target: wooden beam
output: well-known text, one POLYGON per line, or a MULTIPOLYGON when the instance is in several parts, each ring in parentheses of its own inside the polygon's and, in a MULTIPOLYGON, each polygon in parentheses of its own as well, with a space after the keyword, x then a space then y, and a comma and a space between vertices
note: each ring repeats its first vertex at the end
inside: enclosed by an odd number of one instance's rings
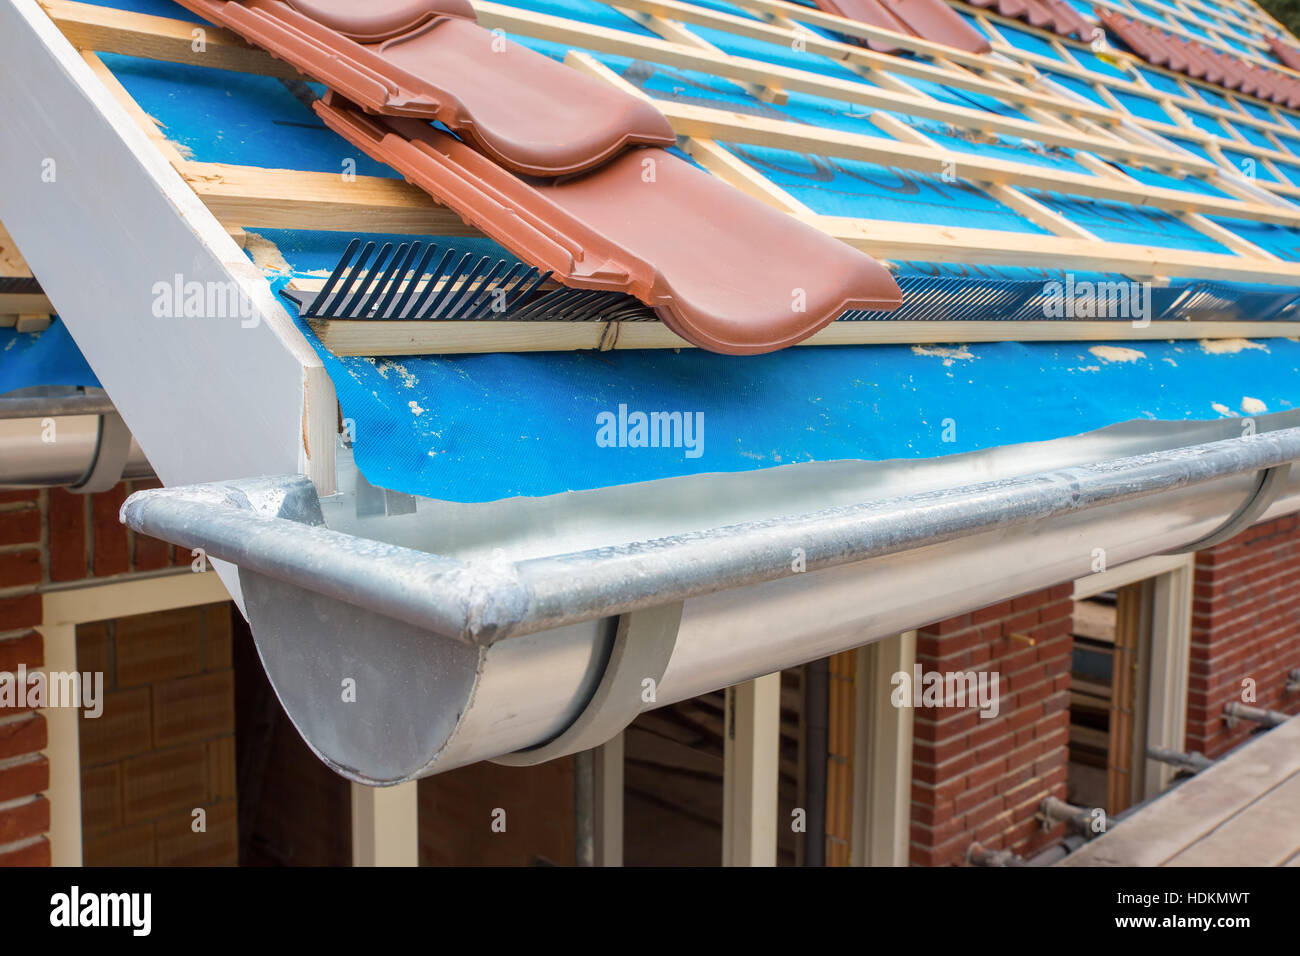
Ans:
POLYGON ((1098 271, 1133 276, 1193 277, 1253 281, 1276 285, 1287 280, 1300 280, 1300 263, 1123 243, 1096 243, 1081 239, 953 226, 938 227, 889 221, 822 216, 808 222, 870 254, 896 261, 949 262, 1042 267, 1078 271, 1098 271))
MULTIPOLYGON (((409 320, 311 320, 312 327, 325 346, 338 356, 378 356, 550 351, 681 348, 694 347, 658 322, 435 321, 409 320)), ((1197 321, 1154 321, 1144 328, 1135 328, 1131 322, 1106 320, 914 321, 889 320, 836 322, 797 345, 935 344, 1013 341, 1072 341, 1085 342, 1300 337, 1300 322, 1197 321)))
POLYGON ((675 132, 682 135, 783 149, 807 155, 833 156, 935 174, 955 162, 959 178, 982 184, 1003 184, 1121 202, 1173 211, 1192 211, 1281 224, 1300 226, 1300 209, 1194 193, 1007 161, 974 153, 920 145, 660 99, 653 102, 672 122, 675 132))
MULTIPOLYGON (((1088 104, 1076 104, 1051 93, 1040 93, 1024 88, 1018 92, 968 72, 954 72, 919 61, 877 53, 854 45, 827 40, 816 34, 791 31, 772 25, 663 0, 642 5, 642 0, 620 0, 612 4, 655 13, 669 19, 690 21, 772 42, 788 49, 796 39, 807 49, 847 63, 854 63, 1009 100, 1016 103, 1065 112, 1082 112, 1104 124, 1116 122, 1110 111, 1088 104)), ((472 0, 481 24, 581 48, 646 59, 654 62, 729 75, 727 62, 760 70, 753 79, 764 83, 764 74, 776 79, 782 88, 795 89, 781 81, 789 77, 835 82, 832 77, 762 62, 720 55, 712 58, 694 48, 498 4, 487 0, 472 0)))
POLYGON ((418 800, 418 781, 413 780, 393 787, 371 787, 351 782, 352 853, 354 867, 418 867, 419 845, 418 800))
POLYGON ((83 51, 107 52, 296 79, 302 75, 285 62, 249 45, 234 33, 216 26, 151 15, 70 0, 40 0, 41 6, 75 47, 83 51), (202 29, 202 44, 194 31, 202 29))
POLYGON ((913 708, 892 706, 893 675, 900 672, 911 674, 916 658, 916 631, 909 631, 894 637, 886 638, 859 649, 856 696, 852 860, 854 866, 908 866, 909 857, 912 769, 913 708))
POLYGON ((864 22, 842 17, 802 5, 776 0, 732 0, 733 5, 768 18, 791 18, 844 35, 879 41, 931 58, 943 58, 981 72, 993 69, 1021 76, 1030 76, 1030 71, 1014 63, 996 63, 979 54, 972 53, 910 35, 873 26, 864 22))
POLYGON ((482 236, 478 230, 465 224, 454 212, 438 204, 424 191, 401 180, 360 176, 345 182, 340 174, 256 168, 216 163, 186 163, 181 173, 207 207, 224 223, 248 227, 289 228, 459 236, 482 236))
POLYGON ((780 671, 726 689, 724 751, 723 866, 775 866, 777 854, 780 704, 780 671))

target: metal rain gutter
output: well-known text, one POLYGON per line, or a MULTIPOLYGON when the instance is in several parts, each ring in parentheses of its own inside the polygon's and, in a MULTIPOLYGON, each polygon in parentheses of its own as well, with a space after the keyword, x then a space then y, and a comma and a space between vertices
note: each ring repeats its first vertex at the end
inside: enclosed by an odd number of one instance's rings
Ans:
POLYGON ((511 558, 504 546, 488 557, 463 560, 330 529, 313 485, 296 475, 139 492, 123 505, 123 520, 135 530, 236 564, 261 658, 287 712, 319 757, 343 774, 366 783, 394 783, 483 759, 533 762, 593 745, 618 733, 638 712, 865 643, 937 619, 1089 573, 1097 543, 1109 548, 1112 563, 1179 549, 1214 536, 1226 526, 1300 509, 1300 481, 1285 469, 1300 456, 1300 427, 1262 433, 813 511, 565 552, 511 558), (651 704, 636 695, 648 675, 658 690, 651 704), (1162 495, 1159 509, 1142 499, 1162 495))
POLYGON ((84 494, 106 491, 121 480, 152 477, 154 471, 106 393, 42 386, 0 396, 0 488, 67 487, 84 494))

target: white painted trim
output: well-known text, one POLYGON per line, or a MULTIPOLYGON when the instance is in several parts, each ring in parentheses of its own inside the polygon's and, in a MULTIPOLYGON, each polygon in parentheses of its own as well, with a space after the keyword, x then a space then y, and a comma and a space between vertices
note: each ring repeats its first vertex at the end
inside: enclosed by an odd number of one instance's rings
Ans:
MULTIPOLYGON (((34 0, 0 2, 0 169, 0 218, 163 482, 170 485, 270 474, 307 473, 328 489, 333 475, 334 442, 322 440, 337 415, 322 364, 275 297, 268 282, 34 0), (171 284, 175 275, 208 288, 237 288, 248 308, 227 318, 155 318, 156 283, 171 284)), ((233 568, 218 568, 233 594, 239 593, 233 568)))
POLYGON ((777 826, 779 770, 780 672, 776 672, 726 689, 724 754, 723 866, 775 866, 777 857, 777 826))
MULTIPOLYGON (((61 587, 42 593, 42 622, 38 627, 44 642, 44 671, 78 672, 76 649, 76 628, 78 624, 226 601, 231 599, 216 573, 170 572, 148 577, 61 587)), ((44 794, 50 805, 51 822, 48 834, 54 866, 80 866, 82 862, 81 781, 78 710, 70 708, 45 708, 48 739, 44 752, 49 762, 49 787, 44 794)))
POLYGON ((187 570, 168 572, 164 574, 54 589, 42 592, 43 621, 46 626, 85 623, 232 600, 219 577, 215 572, 195 573, 187 570))
MULTIPOLYGON (((47 834, 50 844, 52 866, 78 867, 82 865, 80 752, 79 747, 79 710, 72 708, 43 708, 47 731, 47 743, 44 751, 49 763, 49 785, 43 793, 50 807, 50 825, 47 834)), ((77 672, 75 624, 43 625, 39 628, 44 642, 44 672, 77 672)))
POLYGON ((350 783, 353 854, 353 867, 418 867, 419 842, 418 803, 418 781, 410 781, 391 787, 370 787, 354 782, 350 783))
POLYGON ((624 780, 625 734, 620 733, 605 744, 594 749, 595 866, 622 867, 624 858, 624 780))
POLYGON ((850 860, 852 866, 907 866, 909 861, 913 733, 913 710, 909 707, 895 707, 892 703, 892 676, 899 671, 911 674, 916 658, 916 631, 912 631, 859 648, 857 658, 855 725, 853 762, 854 788, 850 860))
POLYGON ((1073 599, 1079 601, 1131 584, 1188 566, 1193 559, 1192 555, 1180 554, 1176 555, 1156 555, 1134 561, 1081 578, 1074 582, 1073 599))
MULTIPOLYGON (((1147 702, 1147 744, 1178 751, 1185 750, 1194 573, 1194 554, 1187 554, 1182 566, 1157 577, 1153 583, 1152 606, 1152 621, 1147 702)), ((1164 791, 1171 784, 1176 768, 1148 759, 1144 776, 1144 798, 1151 798, 1164 791)))

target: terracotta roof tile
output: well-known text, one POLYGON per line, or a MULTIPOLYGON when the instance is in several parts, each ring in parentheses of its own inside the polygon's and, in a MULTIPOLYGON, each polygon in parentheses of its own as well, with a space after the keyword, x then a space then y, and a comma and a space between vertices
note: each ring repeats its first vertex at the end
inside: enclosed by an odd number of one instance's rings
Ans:
POLYGON ((1267 41, 1275 56, 1281 63, 1292 69, 1300 70, 1300 49, 1285 43, 1275 36, 1268 36, 1267 41))
POLYGON ((799 342, 850 309, 892 310, 902 297, 892 277, 879 263, 820 231, 750 197, 669 152, 652 148, 628 150, 599 168, 574 177, 546 180, 517 176, 426 121, 369 115, 332 93, 315 105, 325 123, 376 159, 391 166, 528 263, 553 272, 555 279, 571 287, 627 292, 654 309, 666 326, 692 343, 717 352, 750 354, 776 350, 799 342))
POLYGON ((1062 36, 1075 36, 1082 41, 1090 41, 1097 30, 1064 0, 968 0, 973 6, 993 10, 1005 17, 1021 20, 1041 29, 1050 30, 1062 36))
MULTIPOLYGON (((989 52, 991 48, 986 38, 970 25, 942 0, 816 0, 818 7, 826 12, 875 26, 975 53, 989 52)), ((901 52, 900 48, 886 42, 871 40, 858 40, 863 44, 878 52, 894 54, 901 52)))
POLYGON ((503 165, 530 175, 562 175, 597 166, 630 145, 671 145, 676 141, 670 124, 652 105, 478 26, 466 0, 392 0, 379 4, 361 4, 348 0, 181 0, 191 10, 238 33, 373 112, 437 119, 503 165))
POLYGON ((1266 69, 1237 57, 1216 50, 1196 41, 1186 40, 1141 21, 1128 18, 1111 10, 1098 8, 1096 12, 1103 26, 1135 53, 1150 63, 1233 90, 1300 109, 1300 81, 1282 71, 1266 69))

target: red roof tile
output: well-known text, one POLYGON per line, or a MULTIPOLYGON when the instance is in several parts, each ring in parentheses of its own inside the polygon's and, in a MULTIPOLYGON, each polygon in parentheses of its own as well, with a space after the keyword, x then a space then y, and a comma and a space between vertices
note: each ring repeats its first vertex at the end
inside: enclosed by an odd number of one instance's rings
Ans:
POLYGON ((902 22, 910 32, 926 40, 943 44, 973 53, 983 53, 991 50, 988 40, 942 0, 880 0, 885 8, 902 22))
POLYGON ((372 111, 395 115, 418 116, 441 121, 502 165, 529 175, 565 175, 601 164, 630 145, 671 145, 676 141, 670 124, 652 105, 478 26, 466 0, 400 0, 363 4, 348 0, 181 0, 188 8, 234 31, 372 111))
MULTIPOLYGON (((975 53, 988 52, 991 48, 986 38, 971 26, 942 0, 816 0, 818 7, 827 12, 849 19, 975 53)), ((900 48, 890 43, 874 40, 858 40, 863 44, 878 52, 893 54, 903 52, 900 48)))
POLYGON ((1041 29, 1050 30, 1062 36, 1074 36, 1086 42, 1091 40, 1097 28, 1090 24, 1065 0, 968 0, 973 6, 994 10, 999 14, 1008 18, 1021 20, 1041 29))
POLYGON ((1300 70, 1300 50, 1293 46, 1282 42, 1278 37, 1269 36, 1267 40, 1274 54, 1280 62, 1292 69, 1300 70))
POLYGON ((1107 9, 1097 9, 1096 13, 1104 26, 1135 53, 1150 63, 1233 90, 1300 109, 1300 81, 1278 70, 1270 70, 1194 41, 1186 40, 1141 21, 1134 20, 1107 9))
POLYGON ((598 169, 554 181, 519 177, 425 121, 369 115, 332 93, 315 105, 325 123, 376 159, 391 166, 528 263, 552 271, 558 281, 577 288, 624 291, 654 308, 667 327, 701 348, 733 354, 761 353, 796 344, 850 309, 891 310, 901 303, 901 294, 889 273, 875 260, 801 222, 746 195, 670 153, 654 148, 627 150, 598 169))

